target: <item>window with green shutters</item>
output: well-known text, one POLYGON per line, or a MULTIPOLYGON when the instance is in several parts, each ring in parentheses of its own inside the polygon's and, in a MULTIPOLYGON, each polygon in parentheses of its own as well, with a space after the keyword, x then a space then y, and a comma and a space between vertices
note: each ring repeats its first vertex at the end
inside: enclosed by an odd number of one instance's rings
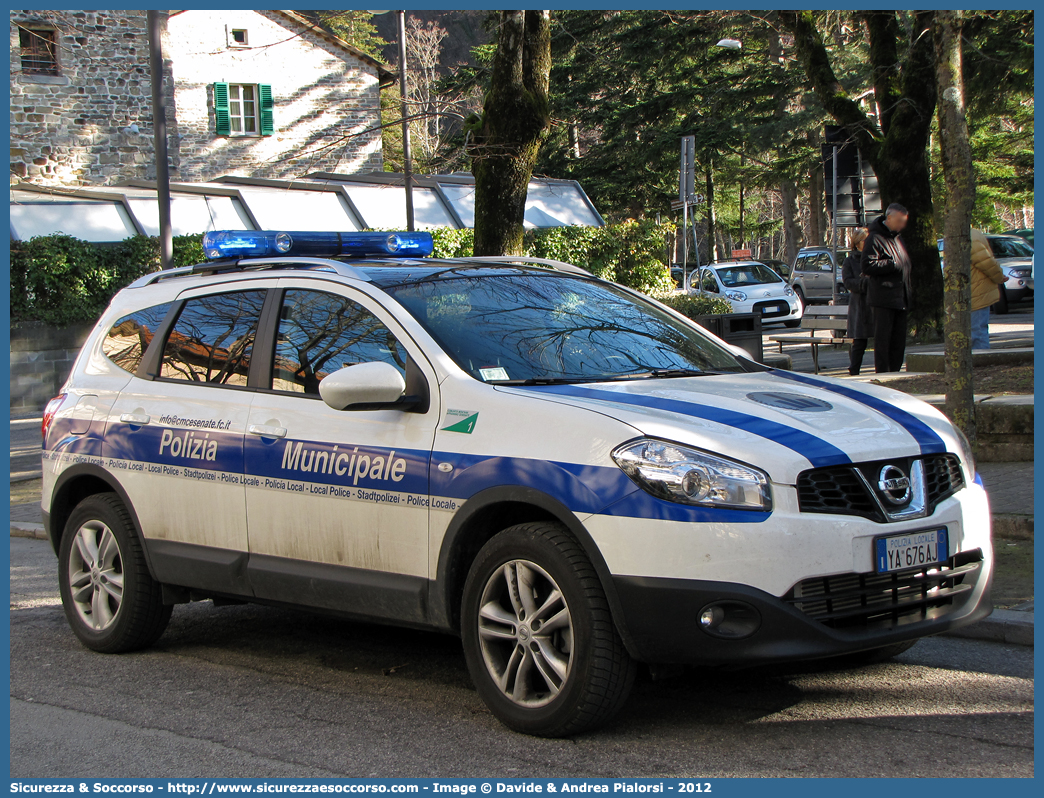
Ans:
POLYGON ((271 84, 244 84, 221 82, 216 82, 213 86, 216 128, 217 136, 265 136, 272 135, 274 131, 274 103, 271 84))

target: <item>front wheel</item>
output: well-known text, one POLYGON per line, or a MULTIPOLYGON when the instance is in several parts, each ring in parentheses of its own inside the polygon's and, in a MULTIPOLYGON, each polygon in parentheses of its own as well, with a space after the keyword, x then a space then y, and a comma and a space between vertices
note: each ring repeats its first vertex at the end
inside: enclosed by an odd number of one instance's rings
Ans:
POLYGON ((149 646, 160 637, 170 618, 172 607, 163 605, 160 585, 150 577, 141 544, 127 510, 115 493, 91 495, 77 505, 66 524, 59 551, 59 586, 66 617, 75 634, 88 648, 105 653, 119 653, 149 646))
POLYGON ((800 327, 801 323, 801 319, 795 319, 784 321, 784 327, 792 329, 800 327))
POLYGON ((592 729, 608 721, 624 704, 632 686, 636 668, 616 630, 602 586, 585 552, 563 527, 550 523, 532 523, 512 527, 496 535, 482 548, 472 566, 464 588, 461 618, 464 649, 469 671, 481 697, 498 720, 516 731, 546 737, 562 737, 592 729))

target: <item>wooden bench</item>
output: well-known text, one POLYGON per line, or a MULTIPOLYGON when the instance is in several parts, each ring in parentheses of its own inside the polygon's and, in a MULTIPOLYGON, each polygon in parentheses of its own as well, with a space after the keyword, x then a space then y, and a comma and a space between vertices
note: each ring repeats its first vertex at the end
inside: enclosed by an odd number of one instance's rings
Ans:
POLYGON ((784 344, 809 344, 811 348, 815 373, 819 374, 819 347, 826 345, 838 346, 852 343, 853 339, 846 337, 848 325, 848 305, 807 305, 804 310, 802 318, 801 331, 785 335, 770 336, 769 340, 779 344, 779 353, 782 353, 784 344), (822 330, 831 330, 833 338, 818 338, 817 333, 822 330), (809 337, 800 333, 809 331, 809 337))

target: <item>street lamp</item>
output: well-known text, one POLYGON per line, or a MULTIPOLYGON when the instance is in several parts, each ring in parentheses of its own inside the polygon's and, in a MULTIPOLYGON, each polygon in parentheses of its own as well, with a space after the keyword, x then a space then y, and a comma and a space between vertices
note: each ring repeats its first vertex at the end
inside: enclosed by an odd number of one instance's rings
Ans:
MULTIPOLYGON (((398 57, 400 72, 400 106, 403 147, 403 165, 405 189, 406 212, 407 230, 412 232, 415 228, 415 219, 413 197, 413 177, 408 114, 407 108, 408 102, 406 52, 405 10, 395 11, 397 18, 398 57)), ((374 16, 390 12, 386 10, 370 11, 374 16)))
POLYGON ((742 43, 740 40, 729 38, 723 38, 717 42, 716 46, 726 49, 735 50, 742 50, 742 43))

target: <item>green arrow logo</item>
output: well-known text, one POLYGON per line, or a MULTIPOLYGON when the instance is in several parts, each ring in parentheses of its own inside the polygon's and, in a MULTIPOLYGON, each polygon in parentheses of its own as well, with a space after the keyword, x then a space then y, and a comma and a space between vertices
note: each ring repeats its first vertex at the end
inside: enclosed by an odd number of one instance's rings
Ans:
POLYGON ((472 433, 477 422, 479 413, 475 413, 450 425, 443 427, 442 431, 454 432, 468 434, 472 433))

